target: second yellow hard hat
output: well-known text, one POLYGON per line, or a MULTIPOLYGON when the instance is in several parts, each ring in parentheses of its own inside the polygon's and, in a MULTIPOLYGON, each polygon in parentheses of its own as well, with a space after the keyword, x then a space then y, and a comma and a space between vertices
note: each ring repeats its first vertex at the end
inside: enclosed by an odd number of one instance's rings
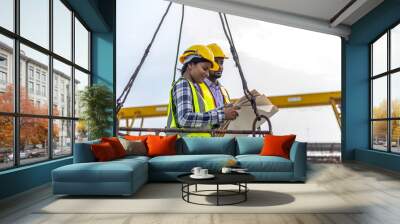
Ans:
POLYGON ((206 46, 213 52, 215 58, 222 58, 226 59, 228 58, 224 53, 220 46, 218 44, 214 43, 210 44, 206 46))

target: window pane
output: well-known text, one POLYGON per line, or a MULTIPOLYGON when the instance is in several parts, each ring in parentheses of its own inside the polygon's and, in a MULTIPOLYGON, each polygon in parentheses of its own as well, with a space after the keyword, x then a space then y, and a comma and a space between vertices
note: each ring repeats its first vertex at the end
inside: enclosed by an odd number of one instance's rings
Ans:
POLYGON ((71 60, 71 54, 72 42, 71 44, 72 27, 71 20, 72 16, 72 12, 59 0, 53 0, 53 18, 54 16, 53 25, 53 34, 54 42, 53 51, 58 54, 70 60, 71 60))
POLYGON ((372 135, 373 142, 373 149, 385 151, 387 151, 387 121, 374 121, 373 120, 372 125, 373 137, 372 135))
POLYGON ((53 62, 53 92, 52 90, 53 98, 53 114, 59 116, 68 117, 72 117, 72 78, 71 71, 72 73, 71 67, 59 61, 54 59, 53 62))
POLYGON ((391 75, 391 116, 393 117, 400 118, 400 72, 391 75))
POLYGON ((395 120, 391 121, 391 143, 392 141, 391 150, 393 152, 400 153, 400 120, 395 120))
POLYGON ((25 164, 37 162, 43 160, 49 159, 48 148, 48 119, 23 117, 20 120, 20 154, 21 164, 25 164))
POLYGON ((12 167, 14 162, 13 149, 13 118, 8 116, 0 116, 0 166, 0 170, 5 168, 12 167))
POLYGON ((88 131, 87 127, 86 122, 82 121, 84 120, 80 120, 75 122, 75 143, 87 141, 88 139, 88 131))
POLYGON ((374 77, 376 75, 387 71, 387 33, 380 38, 372 45, 373 49, 373 73, 374 77))
POLYGON ((373 118, 387 118, 387 76, 376 79, 374 79, 372 85, 373 83, 373 91, 372 95, 373 99, 373 118))
POLYGON ((1 0, 0 3, 0 7, 1 11, 0 16, 0 26, 9 30, 11 31, 15 30, 13 28, 13 21, 14 13, 13 0, 1 0))
POLYGON ((75 18, 75 63, 83 67, 84 68, 89 69, 89 33, 83 25, 81 24, 79 20, 75 18))
POLYGON ((0 34, 0 111, 5 112, 13 112, 14 102, 14 83, 13 62, 13 40, 6 37, 0 34))
POLYGON ((48 56, 21 44, 20 74, 21 89, 20 90, 20 107, 21 113, 30 114, 42 114, 40 115, 48 114, 48 106, 49 102, 48 91, 48 62, 49 60, 48 56))
POLYGON ((89 85, 89 75, 80 71, 80 70, 75 69, 75 117, 79 117, 81 113, 80 100, 80 95, 83 90, 89 85))
POLYGON ((49 42, 49 0, 34 0, 36 1, 28 0, 20 0, 20 31, 22 36, 39 45, 43 47, 48 48, 49 42))
POLYGON ((53 155, 54 157, 58 157, 72 154, 72 121, 70 120, 54 120, 53 123, 53 155))
POLYGON ((393 29, 391 31, 391 69, 394 69, 400 67, 400 25, 398 25, 393 29))

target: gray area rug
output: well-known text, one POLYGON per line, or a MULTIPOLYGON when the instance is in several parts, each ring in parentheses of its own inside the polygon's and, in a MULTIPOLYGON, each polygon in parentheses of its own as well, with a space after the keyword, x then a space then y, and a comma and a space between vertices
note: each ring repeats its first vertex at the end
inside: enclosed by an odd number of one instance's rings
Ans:
MULTIPOLYGON (((236 205, 218 206, 208 206, 191 204, 182 200, 181 195, 181 185, 177 183, 151 183, 145 185, 134 195, 130 197, 78 197, 66 196, 58 197, 53 201, 39 208, 35 213, 67 214, 109 214, 142 213, 360 213, 359 207, 355 204, 347 202, 333 193, 316 184, 307 184, 257 183, 248 185, 249 189, 247 201, 236 205)), ((191 201, 201 203, 214 204, 216 201, 214 196, 201 197, 199 196, 192 196, 191 201)), ((223 198, 222 203, 228 203, 240 199, 235 196, 223 198)), ((201 185, 197 190, 209 190, 216 189, 214 185, 201 185)), ((235 186, 224 186, 224 189, 233 189, 235 186)))

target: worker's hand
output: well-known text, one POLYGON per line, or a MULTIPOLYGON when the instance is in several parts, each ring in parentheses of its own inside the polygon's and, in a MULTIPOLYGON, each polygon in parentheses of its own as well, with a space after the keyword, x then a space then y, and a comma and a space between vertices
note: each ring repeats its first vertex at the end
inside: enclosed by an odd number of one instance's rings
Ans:
POLYGON ((227 107, 225 108, 224 109, 225 119, 228 120, 233 120, 237 118, 238 114, 238 112, 232 107, 227 107))

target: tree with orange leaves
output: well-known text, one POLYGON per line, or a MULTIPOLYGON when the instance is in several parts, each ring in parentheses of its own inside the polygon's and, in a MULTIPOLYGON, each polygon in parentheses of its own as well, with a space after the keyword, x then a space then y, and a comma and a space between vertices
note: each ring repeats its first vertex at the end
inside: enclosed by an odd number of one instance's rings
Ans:
MULTIPOLYGON (((42 144, 43 146, 47 143, 48 135, 48 119, 44 118, 20 117, 20 149, 24 149, 26 145, 33 145, 42 144)), ((0 126, 2 127, 0 130, 0 147, 5 148, 13 148, 13 116, 0 116, 0 126)), ((35 105, 29 98, 29 96, 24 87, 20 87, 20 107, 21 113, 26 114, 35 114, 46 115, 48 110, 48 106, 35 105)), ((2 112, 13 112, 14 102, 13 91, 13 85, 8 85, 5 93, 0 93, 0 106, 2 112)), ((53 127, 53 138, 58 137, 59 133, 59 129, 55 124, 53 127)), ((57 109, 54 113, 58 113, 57 109)))

